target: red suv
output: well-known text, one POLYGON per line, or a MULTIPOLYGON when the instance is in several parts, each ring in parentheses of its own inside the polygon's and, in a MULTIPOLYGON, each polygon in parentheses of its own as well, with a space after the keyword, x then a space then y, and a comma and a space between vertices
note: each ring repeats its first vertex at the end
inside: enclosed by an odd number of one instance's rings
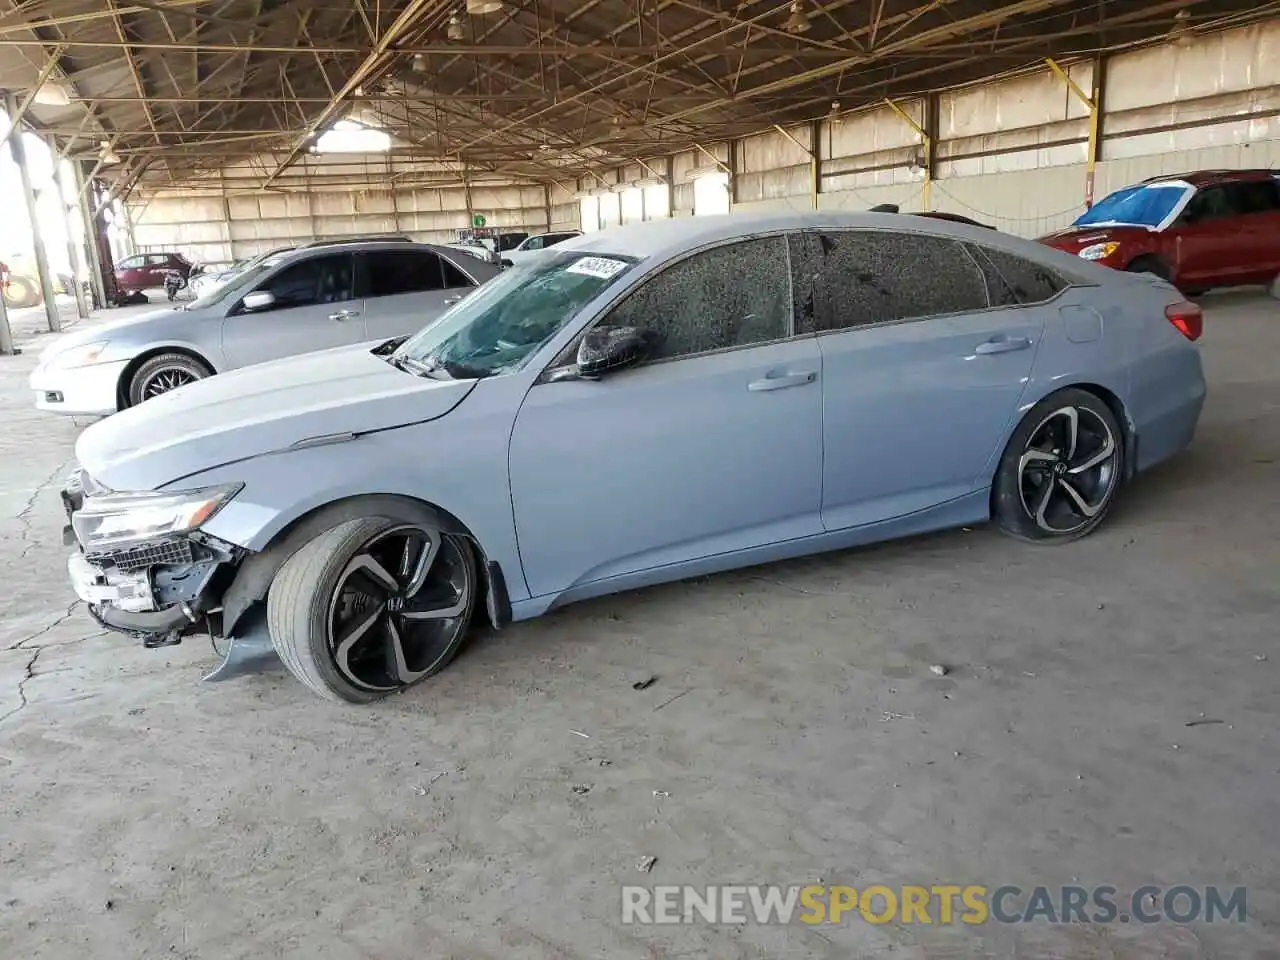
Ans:
POLYGON ((1153 179, 1116 191, 1091 207, 1068 228, 1038 239, 1041 243, 1117 269, 1152 273, 1172 282, 1187 294, 1214 287, 1274 282, 1280 274, 1280 172, 1269 170, 1213 170, 1153 179))
POLYGON ((188 277, 193 265, 181 254, 173 253, 147 253, 128 257, 115 265, 114 270, 119 288, 126 294, 138 293, 148 289, 163 288, 166 271, 178 271, 184 279, 188 277))

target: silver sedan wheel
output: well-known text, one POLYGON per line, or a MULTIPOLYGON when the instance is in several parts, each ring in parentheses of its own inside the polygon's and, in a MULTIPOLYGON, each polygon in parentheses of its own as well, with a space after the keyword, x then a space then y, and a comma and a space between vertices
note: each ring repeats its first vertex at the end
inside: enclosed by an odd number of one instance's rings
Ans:
POLYGON ((1023 509, 1042 531, 1058 536, 1074 533, 1087 525, 1106 506, 1118 483, 1118 442, 1110 426, 1095 412, 1084 407, 1065 406, 1048 414, 1031 433, 1018 464, 1018 481, 1023 509))
POLYGON ((342 677, 360 689, 383 693, 406 687, 433 671, 453 650, 459 634, 465 628, 474 588, 472 567, 463 553, 468 546, 457 538, 406 523, 380 533, 364 543, 345 565, 333 590, 327 617, 329 655, 342 677))
POLYGON ((142 399, 150 399, 187 384, 196 382, 199 378, 190 371, 185 369, 175 367, 173 368, 162 368, 154 372, 145 382, 142 388, 142 399))

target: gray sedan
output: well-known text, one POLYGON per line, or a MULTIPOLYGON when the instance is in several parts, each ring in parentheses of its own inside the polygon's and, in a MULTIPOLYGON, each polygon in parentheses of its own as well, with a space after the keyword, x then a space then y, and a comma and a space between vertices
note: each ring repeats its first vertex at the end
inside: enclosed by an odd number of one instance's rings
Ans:
POLYGON ((184 305, 73 332, 46 348, 29 380, 37 408, 70 415, 106 415, 219 372, 312 351, 407 335, 415 332, 499 272, 499 268, 445 247, 383 241, 339 244, 293 250, 262 259, 204 297, 184 305))

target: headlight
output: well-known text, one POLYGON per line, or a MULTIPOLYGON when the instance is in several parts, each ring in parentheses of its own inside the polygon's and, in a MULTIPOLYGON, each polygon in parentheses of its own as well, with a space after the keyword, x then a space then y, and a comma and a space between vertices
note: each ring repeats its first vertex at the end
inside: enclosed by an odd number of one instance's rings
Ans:
POLYGON ((113 492, 85 498, 83 507, 73 515, 72 523, 77 539, 86 549, 107 548, 122 544, 189 532, 199 527, 209 519, 243 487, 239 483, 221 486, 174 492, 113 492))
POLYGON ((96 363, 108 344, 106 340, 73 347, 55 354, 49 359, 48 366, 55 368, 70 368, 86 366, 96 363))
POLYGON ((1083 259, 1093 261, 1105 259, 1110 256, 1119 248, 1119 244, 1115 242, 1108 242, 1090 245, 1078 251, 1078 256, 1083 259))

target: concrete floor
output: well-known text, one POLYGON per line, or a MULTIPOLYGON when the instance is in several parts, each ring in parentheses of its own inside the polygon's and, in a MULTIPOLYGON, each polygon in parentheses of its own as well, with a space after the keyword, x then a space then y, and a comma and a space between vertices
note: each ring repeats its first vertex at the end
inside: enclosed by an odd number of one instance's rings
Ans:
POLYGON ((56 485, 70 465, 75 425, 33 412, 24 385, 35 351, 0 362, 0 583, 0 957, 362 958, 853 957, 1257 958, 1280 956, 1280 648, 1280 306, 1255 294, 1211 295, 1204 345, 1211 394, 1193 450, 1132 486, 1098 535, 1060 549, 1031 548, 978 528, 595 600, 475 641, 440 678, 370 709, 322 703, 282 673, 208 686, 196 681, 215 659, 203 641, 155 652, 97 631, 65 586, 56 485), (1246 924, 896 926, 623 927, 620 922, 621 884, 806 883, 1111 884, 1127 892, 1144 883, 1248 885, 1246 924), (647 877, 635 869, 642 855, 659 858, 647 877), (640 693, 630 683, 653 673, 659 680, 640 693))

